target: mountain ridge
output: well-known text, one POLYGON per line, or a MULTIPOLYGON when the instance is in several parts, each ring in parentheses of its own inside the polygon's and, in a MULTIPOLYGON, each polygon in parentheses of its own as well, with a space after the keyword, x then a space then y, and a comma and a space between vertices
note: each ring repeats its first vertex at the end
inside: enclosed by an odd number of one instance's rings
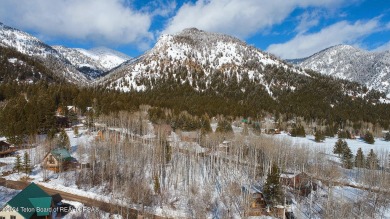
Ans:
POLYGON ((378 90, 386 93, 389 98, 390 96, 390 51, 376 52, 372 52, 348 45, 336 45, 320 51, 295 63, 301 68, 314 70, 323 74, 360 83, 366 85, 368 88, 378 90))
MULTIPOLYGON (((209 85, 209 79, 214 72, 219 71, 230 76, 235 74, 239 81, 242 78, 237 70, 247 73, 252 80, 263 80, 263 76, 260 72, 264 71, 266 65, 275 65, 285 69, 289 69, 293 72, 304 75, 308 74, 294 67, 270 54, 248 45, 244 42, 236 38, 227 35, 207 32, 193 28, 188 28, 177 34, 165 34, 161 35, 155 46, 151 49, 133 61, 119 67, 97 82, 100 83, 105 83, 111 88, 126 91, 133 89, 139 90, 143 90, 147 87, 139 84, 142 79, 153 80, 167 76, 167 72, 171 71, 175 71, 179 68, 185 68, 188 72, 195 73, 205 80, 205 86, 200 87, 195 84, 195 89, 203 89, 209 85), (115 82, 119 86, 112 86, 115 82)), ((192 83, 194 76, 188 74, 180 79, 183 84, 186 80, 192 83)))

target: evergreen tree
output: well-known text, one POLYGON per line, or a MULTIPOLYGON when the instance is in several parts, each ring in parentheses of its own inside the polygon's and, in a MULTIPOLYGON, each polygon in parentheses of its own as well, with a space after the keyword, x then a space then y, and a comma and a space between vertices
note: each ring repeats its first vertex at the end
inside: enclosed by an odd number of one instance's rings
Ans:
POLYGON ((68 149, 66 150, 70 150, 70 141, 68 136, 64 129, 63 128, 59 134, 58 139, 58 147, 68 149))
POLYGON ((375 140, 372 133, 371 132, 367 132, 364 137, 364 141, 369 144, 374 144, 375 142, 375 140))
POLYGON ((163 142, 165 149, 164 147, 165 151, 165 162, 168 163, 171 161, 172 154, 172 150, 170 146, 168 141, 164 141, 164 144, 163 142))
POLYGON ((324 134, 321 130, 317 130, 319 131, 316 131, 315 136, 315 141, 318 142, 323 142, 325 140, 325 136, 324 134))
POLYGON ((364 168, 365 166, 365 160, 363 152, 361 148, 359 148, 355 157, 355 167, 360 168, 364 168))
POLYGON ((291 133, 290 133, 292 137, 306 137, 305 130, 303 126, 301 125, 300 125, 296 126, 296 127, 292 129, 291 133))
POLYGON ((21 157, 18 153, 16 156, 14 167, 14 171, 15 170, 19 173, 22 168, 22 162, 21 157))
POLYGON ((74 134, 77 138, 79 134, 79 131, 78 126, 75 126, 73 130, 74 132, 74 134))
POLYGON ((31 173, 31 161, 28 153, 25 151, 23 158, 23 160, 22 169, 23 169, 25 174, 27 175, 31 173))
POLYGON ((268 172, 266 181, 264 187, 263 192, 266 198, 275 204, 279 204, 283 202, 283 195, 282 188, 280 184, 280 172, 278 167, 276 163, 273 163, 270 171, 268 172))
POLYGON ((345 139, 351 139, 351 135, 349 131, 347 129, 346 131, 340 130, 338 133, 338 138, 345 139))
POLYGON ((390 141, 390 132, 387 132, 384 137, 385 142, 386 141, 390 141))
POLYGON ((366 161, 366 168, 369 169, 378 169, 379 167, 379 161, 376 154, 374 152, 372 148, 367 156, 366 161))
POLYGON ((48 140, 50 140, 54 139, 54 138, 56 134, 56 129, 54 128, 52 128, 48 131, 47 136, 48 140))
POLYGON ((343 145, 345 141, 341 140, 343 139, 338 139, 338 140, 335 144, 333 149, 333 153, 336 154, 338 154, 340 156, 342 154, 343 150, 343 145))
POLYGON ((208 116, 206 115, 208 114, 203 114, 205 115, 202 115, 201 119, 200 123, 201 121, 201 134, 204 135, 204 134, 212 132, 212 129, 210 124, 210 120, 208 116))
POLYGON ((352 152, 349 147, 348 145, 344 140, 343 144, 342 153, 342 159, 343 167, 348 169, 352 169, 353 167, 353 156, 352 152))
POLYGON ((325 131, 325 136, 332 137, 334 137, 334 133, 333 129, 329 126, 326 126, 325 131))
POLYGON ((232 126, 231 126, 230 122, 224 119, 220 119, 218 122, 216 130, 216 132, 226 133, 231 132, 233 132, 232 126))
POLYGON ((75 111, 73 110, 69 110, 67 115, 68 119, 72 126, 78 123, 78 117, 75 111))
POLYGON ((160 194, 160 185, 159 178, 156 174, 154 177, 154 191, 156 194, 160 194))

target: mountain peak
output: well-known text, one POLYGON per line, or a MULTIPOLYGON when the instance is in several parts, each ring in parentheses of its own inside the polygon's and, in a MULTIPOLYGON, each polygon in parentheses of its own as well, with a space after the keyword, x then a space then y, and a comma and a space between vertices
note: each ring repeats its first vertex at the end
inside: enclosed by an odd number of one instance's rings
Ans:
POLYGON ((205 31, 197 29, 198 28, 192 27, 191 28, 187 28, 182 30, 178 35, 183 34, 191 34, 204 33, 205 31))
POLYGON ((383 92, 390 94, 390 86, 388 80, 390 73, 388 66, 390 65, 390 60, 386 52, 372 52, 364 50, 360 48, 349 45, 337 45, 328 48, 316 53, 309 57, 301 60, 296 60, 296 64, 305 69, 311 69, 319 72, 323 74, 333 76, 339 78, 358 82, 365 85, 370 88, 377 89, 383 92))

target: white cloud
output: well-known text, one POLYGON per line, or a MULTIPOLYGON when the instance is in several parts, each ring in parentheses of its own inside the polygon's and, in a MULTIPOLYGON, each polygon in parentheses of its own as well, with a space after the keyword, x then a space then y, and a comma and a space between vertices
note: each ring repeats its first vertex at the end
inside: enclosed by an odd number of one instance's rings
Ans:
POLYGON ((390 50, 390 41, 374 49, 373 51, 378 51, 378 52, 390 50))
POLYGON ((379 20, 375 18, 368 21, 358 21, 354 23, 350 23, 346 21, 341 21, 329 26, 324 28, 320 31, 315 33, 301 34, 297 34, 294 38, 287 42, 279 44, 273 44, 268 47, 267 51, 283 58, 300 58, 309 56, 321 50, 334 45, 341 44, 354 44, 363 37, 373 33, 381 30, 379 20))
POLYGON ((305 12, 299 16, 298 17, 299 23, 295 29, 298 33, 303 33, 307 32, 310 28, 318 25, 320 17, 321 17, 320 12, 317 10, 310 12, 305 12))
POLYGON ((281 23, 295 8, 318 7, 324 7, 331 8, 343 4, 344 0, 275 0, 271 1, 265 0, 197 0, 196 4, 186 3, 180 8, 175 16, 168 22, 165 33, 175 33, 180 31, 185 28, 194 27, 207 31, 220 32, 240 37, 246 37, 256 33, 260 30, 270 27, 275 24, 281 23))
POLYGON ((23 0, 0 0, 0 20, 9 25, 23 29, 32 30, 40 35, 47 37, 61 37, 79 40, 92 40, 99 43, 126 44, 130 43, 137 44, 142 44, 153 39, 153 35, 149 30, 152 20, 152 15, 145 12, 137 11, 125 5, 125 0, 23 0))

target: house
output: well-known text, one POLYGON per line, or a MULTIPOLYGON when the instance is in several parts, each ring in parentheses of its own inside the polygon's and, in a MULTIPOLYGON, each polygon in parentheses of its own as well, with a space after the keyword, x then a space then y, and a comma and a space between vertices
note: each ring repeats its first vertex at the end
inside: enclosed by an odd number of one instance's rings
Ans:
POLYGON ((316 190, 317 189, 317 185, 312 179, 310 176, 303 172, 294 174, 290 173, 287 173, 281 174, 280 178, 281 184, 282 184, 298 192, 299 195, 305 196, 309 195, 312 190, 316 190))
POLYGON ((184 154, 193 154, 198 155, 203 157, 209 150, 209 149, 202 147, 197 143, 195 142, 178 142, 178 143, 173 145, 173 147, 178 149, 178 151, 184 154))
POLYGON ((8 143, 4 141, 0 141, 0 152, 7 151, 9 150, 11 145, 8 143))
POLYGON ((0 157, 5 156, 12 153, 12 152, 16 151, 16 147, 15 149, 14 146, 10 144, 5 141, 0 141, 0 157))
POLYGON ((218 146, 218 151, 225 153, 228 153, 231 146, 231 141, 225 140, 220 144, 218 146))
POLYGON ((262 193, 260 192, 255 192, 251 194, 250 205, 248 216, 255 216, 268 215, 267 208, 267 204, 262 193))
POLYGON ((69 168, 72 163, 72 158, 68 150, 61 148, 57 148, 47 153, 43 160, 43 166, 45 169, 52 170, 56 172, 58 172, 61 170, 65 170, 69 168))
POLYGON ((9 201, 6 204, 0 211, 0 218, 5 219, 3 218, 10 219, 28 219, 32 218, 41 219, 49 219, 52 211, 52 197, 45 192, 40 187, 33 183, 32 183, 28 186, 9 201))
POLYGON ((108 140, 112 142, 112 143, 116 143, 120 142, 122 133, 118 132, 119 131, 109 130, 99 130, 96 135, 95 138, 96 141, 103 141, 108 140))

